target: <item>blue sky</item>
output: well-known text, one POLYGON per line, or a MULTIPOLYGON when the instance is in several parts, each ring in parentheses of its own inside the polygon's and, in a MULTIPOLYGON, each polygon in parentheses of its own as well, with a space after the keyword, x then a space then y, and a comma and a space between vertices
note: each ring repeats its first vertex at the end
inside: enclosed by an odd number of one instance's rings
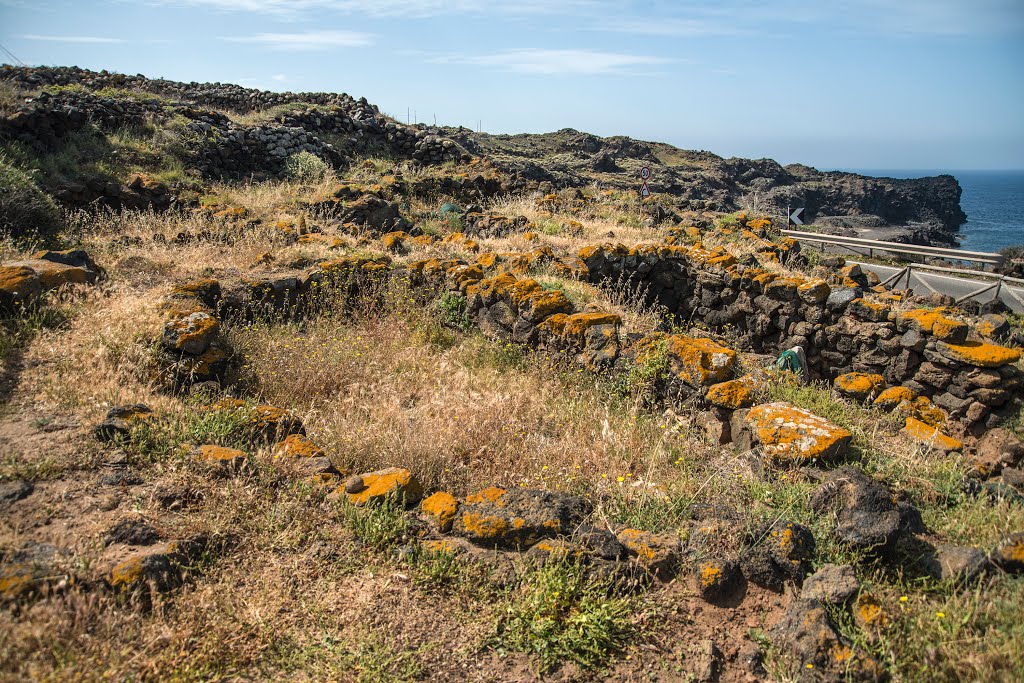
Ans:
POLYGON ((571 0, 567 2, 443 0, 0 0, 0 43, 24 63, 73 65, 189 81, 221 81, 274 90, 349 92, 404 120, 409 107, 421 121, 483 128, 490 132, 544 132, 569 126, 601 135, 621 134, 729 156, 772 157, 783 163, 802 162, 823 168, 928 169, 1024 168, 1024 0, 723 0, 719 2, 571 0))

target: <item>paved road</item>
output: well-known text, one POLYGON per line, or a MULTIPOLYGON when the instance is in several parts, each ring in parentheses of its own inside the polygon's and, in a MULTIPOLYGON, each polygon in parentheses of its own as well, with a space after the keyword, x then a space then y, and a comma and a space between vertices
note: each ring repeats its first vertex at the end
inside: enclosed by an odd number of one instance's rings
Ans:
MULTIPOLYGON (((910 288, 918 295, 927 295, 930 290, 925 286, 925 282, 938 292, 958 299, 995 282, 993 279, 970 279, 912 269, 910 288)), ((873 271, 884 281, 903 269, 900 267, 886 266, 847 260, 847 264, 857 263, 864 269, 873 271)), ((1000 300, 1015 313, 1024 313, 1024 306, 1004 291, 1000 291, 1000 300)), ((1024 287, 1017 285, 1010 285, 1004 282, 1002 286, 1002 290, 1011 289, 1022 300, 1024 300, 1024 287)), ((995 290, 989 290, 976 298, 983 303, 993 300, 995 290)), ((906 278, 904 275, 898 283, 898 289, 907 289, 906 278)))

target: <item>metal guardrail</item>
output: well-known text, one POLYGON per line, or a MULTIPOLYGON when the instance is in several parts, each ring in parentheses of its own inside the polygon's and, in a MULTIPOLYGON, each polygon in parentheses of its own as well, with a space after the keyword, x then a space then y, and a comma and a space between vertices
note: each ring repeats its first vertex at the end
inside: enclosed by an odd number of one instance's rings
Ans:
MULTIPOLYGON (((961 261, 967 261, 997 267, 1004 263, 1006 257, 997 253, 968 251, 944 248, 847 237, 784 229, 780 232, 784 235, 802 241, 845 247, 853 249, 867 249, 870 257, 875 250, 898 254, 903 254, 919 256, 929 256, 961 261)), ((977 271, 966 271, 976 275, 977 271)))
MULTIPOLYGON (((884 287, 897 288, 900 281, 905 277, 909 289, 913 270, 920 270, 958 275, 968 275, 972 278, 993 279, 995 281, 957 299, 955 303, 960 304, 994 289, 992 300, 997 300, 1003 292, 1016 301, 1020 306, 1024 307, 1024 300, 1009 287, 1003 288, 1005 283, 1024 285, 1024 280, 988 272, 939 267, 921 264, 909 264, 879 284, 884 287)), ((925 279, 918 278, 919 282, 932 293, 939 293, 925 279)))

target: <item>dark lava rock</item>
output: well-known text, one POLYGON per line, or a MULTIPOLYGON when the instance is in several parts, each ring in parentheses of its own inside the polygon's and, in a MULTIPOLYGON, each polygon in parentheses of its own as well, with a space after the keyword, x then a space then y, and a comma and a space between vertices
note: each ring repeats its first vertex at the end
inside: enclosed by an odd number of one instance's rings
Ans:
POLYGON ((893 494, 885 485, 869 476, 860 469, 848 466, 830 472, 811 498, 811 509, 820 514, 835 510, 838 522, 835 534, 842 543, 861 549, 885 550, 889 548, 904 530, 909 521, 911 507, 903 510, 893 502, 893 494))
POLYGON ((102 477, 100 483, 105 486, 136 486, 144 483, 142 477, 135 473, 128 470, 120 469, 102 477))
POLYGON ((800 595, 802 599, 819 601, 823 603, 844 604, 851 600, 856 594, 859 588, 859 584, 855 574, 854 569, 851 565, 842 565, 826 564, 813 574, 804 580, 803 587, 800 595))
POLYGON ((829 295, 826 301, 826 308, 830 311, 836 313, 840 313, 852 302, 860 297, 860 292, 852 288, 840 288, 832 291, 829 295))
POLYGON ((743 576, 736 562, 719 558, 712 558, 699 563, 695 570, 695 576, 698 592, 701 598, 713 604, 719 604, 727 601, 741 589, 743 576))
POLYGON ((992 554, 991 560, 994 565, 1009 573, 1024 573, 1024 531, 1011 534, 1001 541, 992 554))
POLYGON ((628 550, 610 531, 588 525, 584 525, 579 528, 574 535, 573 539, 578 543, 590 554, 595 557, 607 560, 622 560, 628 556, 628 550))
POLYGON ((824 607, 817 601, 800 599, 792 603, 770 632, 771 638, 787 657, 800 667, 801 680, 826 681, 883 681, 889 678, 878 661, 865 654, 855 651, 842 639, 824 607))
POLYGON ((111 441, 119 437, 125 437, 129 435, 131 421, 151 415, 152 411, 149 407, 143 404, 135 404, 126 406, 117 406, 110 409, 103 422, 94 428, 94 433, 97 439, 103 442, 111 441))
POLYGON ((11 504, 28 496, 34 491, 34 487, 31 482, 21 479, 0 483, 0 508, 4 508, 11 504))
POLYGON ((44 594, 49 590, 65 585, 69 577, 60 565, 61 556, 65 554, 53 545, 38 543, 30 543, 4 559, 0 566, 0 603, 17 601, 33 596, 44 594))
POLYGON ((453 533, 482 546, 513 548, 529 546, 541 539, 572 534, 583 520, 592 510, 592 504, 585 498, 555 492, 532 489, 515 489, 507 490, 492 487, 466 497, 453 524, 453 533))
POLYGON ((127 545, 143 546, 152 544, 159 540, 160 536, 156 529, 143 519, 139 518, 127 518, 119 521, 104 534, 105 545, 119 543, 127 545))
POLYGON ((933 552, 927 554, 922 561, 926 572, 935 579, 962 582, 969 582, 981 576, 990 564, 986 553, 976 548, 942 544, 936 547, 933 552))
POLYGON ((753 535, 751 539, 751 545, 741 553, 740 562, 743 573, 747 580, 768 589, 781 592, 787 581, 800 581, 809 569, 809 562, 814 553, 815 543, 813 535, 807 527, 791 522, 780 520, 753 535))

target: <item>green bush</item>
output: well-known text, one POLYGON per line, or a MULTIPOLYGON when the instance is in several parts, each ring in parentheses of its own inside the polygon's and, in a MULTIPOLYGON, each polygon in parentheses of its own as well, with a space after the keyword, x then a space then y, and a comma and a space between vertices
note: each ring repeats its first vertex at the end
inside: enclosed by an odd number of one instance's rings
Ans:
POLYGON ((472 330, 474 326, 474 322, 466 312, 467 299, 459 294, 449 292, 442 295, 435 303, 436 310, 442 325, 465 332, 472 330))
POLYGON ((330 166, 323 160, 308 151, 304 151, 289 156, 285 163, 285 169, 287 177, 294 181, 306 183, 317 183, 323 181, 331 171, 330 166))
POLYGON ((18 241, 52 238, 63 226, 63 215, 51 197, 41 190, 29 175, 14 167, 5 156, 0 155, 0 204, 0 234, 6 234, 18 241))
POLYGON ((589 576, 584 566, 568 560, 559 562, 553 560, 526 573, 517 590, 510 595, 504 613, 499 617, 493 642, 496 647, 534 654, 538 658, 542 671, 550 670, 562 662, 570 661, 585 669, 601 665, 611 656, 621 651, 639 635, 633 620, 637 607, 635 599, 628 596, 619 596, 610 582, 589 576))

